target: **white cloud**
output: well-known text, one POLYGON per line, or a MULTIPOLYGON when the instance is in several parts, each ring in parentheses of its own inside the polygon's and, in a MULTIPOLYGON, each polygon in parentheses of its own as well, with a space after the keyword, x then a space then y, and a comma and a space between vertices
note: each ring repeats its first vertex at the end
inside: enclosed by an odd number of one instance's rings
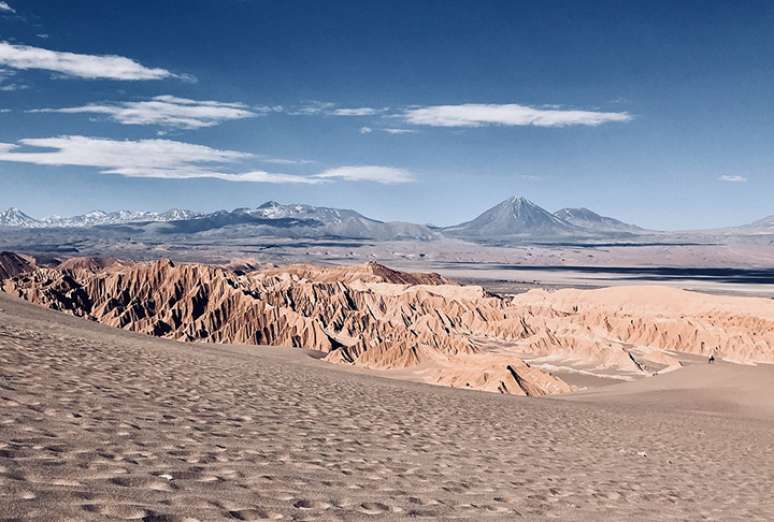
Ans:
POLYGON ((12 14, 16 12, 9 4, 3 1, 0 1, 0 12, 5 12, 12 13, 12 14))
POLYGON ((251 171, 243 174, 232 175, 228 178, 220 178, 232 181, 253 182, 282 184, 318 184, 325 181, 314 177, 285 174, 271 173, 263 171, 251 171))
POLYGON ((82 113, 103 114, 120 123, 127 125, 155 125, 187 129, 194 129, 214 126, 226 121, 254 117, 260 114, 250 111, 247 106, 241 103, 228 103, 213 101, 200 101, 163 95, 145 101, 133 102, 107 103, 101 104, 97 103, 76 107, 53 109, 38 109, 29 112, 82 113))
POLYGON ((743 176, 737 175, 721 175, 718 179, 719 181, 735 183, 744 183, 748 181, 748 178, 743 176))
POLYGON ((622 122, 631 120, 632 116, 625 112, 602 112, 574 110, 540 109, 517 104, 479 104, 470 103, 458 105, 445 105, 418 107, 407 109, 402 116, 409 124, 442 127, 478 127, 490 125, 513 126, 521 126, 562 127, 576 125, 596 126, 607 122, 622 122))
POLYGON ((0 40, 0 64, 11 68, 25 70, 33 69, 50 71, 69 76, 90 79, 141 80, 155 80, 170 78, 190 79, 190 76, 175 74, 165 69, 159 68, 148 68, 126 57, 111 55, 92 55, 55 51, 31 46, 11 44, 0 40))
MULTIPOLYGON (((386 112, 388 108, 356 107, 339 107, 337 103, 318 101, 308 101, 299 106, 284 110, 285 114, 296 116, 311 116, 315 115, 349 117, 357 117, 372 116, 386 112)), ((284 109, 280 106, 280 110, 284 109)))
POLYGON ((414 182, 415 178, 407 171, 397 168, 378 166, 344 166, 330 169, 314 176, 317 178, 324 179, 338 179, 350 181, 367 181, 385 184, 397 184, 414 182))
POLYGON ((248 153, 215 149, 206 146, 159 139, 133 141, 129 140, 116 140, 78 136, 62 136, 49 138, 25 139, 18 141, 22 146, 47 150, 28 151, 17 145, 6 145, 0 157, 0 161, 11 161, 43 165, 96 167, 106 172, 137 176, 146 175, 153 177, 183 177, 187 173, 195 174, 210 171, 209 166, 233 163, 252 157, 248 153))
POLYGON ((414 134, 418 132, 418 131, 414 129, 394 128, 383 128, 378 130, 380 130, 386 133, 395 135, 410 134, 414 134))
POLYGON ((28 89, 30 87, 25 84, 13 83, 1 84, 0 82, 0 92, 11 92, 28 89))
POLYGON ((334 108, 336 104, 330 102, 314 101, 310 101, 299 107, 286 110, 286 114, 293 115, 310 116, 328 112, 334 108))
POLYGON ((369 116, 377 114, 382 111, 373 108, 365 107, 358 108, 341 108, 335 109, 329 113, 335 116, 369 116))
POLYGON ((305 165, 317 163, 317 162, 313 160, 299 159, 295 159, 281 158, 265 156, 258 156, 259 161, 266 163, 272 164, 283 165, 305 165))
POLYGON ((27 89, 29 87, 25 84, 13 82, 10 80, 16 75, 16 71, 9 69, 4 69, 0 68, 0 91, 5 92, 9 92, 27 89))
MULTIPOLYGON (((561 105, 545 105, 534 107, 517 104, 483 104, 471 103, 452 105, 415 106, 397 110, 388 108, 358 107, 342 107, 332 102, 313 101, 283 112, 289 115, 313 115, 355 117, 378 116, 390 119, 400 119, 411 125, 443 127, 521 126, 560 127, 581 125, 596 126, 612 122, 628 122, 634 117, 627 112, 605 112, 594 110, 578 110, 565 108, 561 105)), ((361 135, 376 131, 392 134, 409 134, 417 130, 395 127, 375 128, 370 126, 364 126, 360 128, 361 135)))
POLYGON ((395 135, 412 134, 418 133, 418 131, 414 129, 392 128, 379 128, 375 129, 370 127, 364 126, 359 129, 360 134, 369 134, 375 131, 383 132, 389 134, 395 135))
POLYGON ((27 163, 39 165, 93 167, 105 174, 115 174, 132 177, 179 179, 210 178, 236 182, 303 184, 318 184, 336 180, 353 181, 369 181, 386 184, 402 183, 414 180, 408 172, 394 168, 374 166, 353 166, 330 169, 319 174, 306 176, 253 170, 245 172, 231 172, 228 167, 256 157, 251 154, 237 151, 216 149, 206 146, 161 139, 152 139, 135 141, 77 136, 61 136, 49 138, 23 139, 17 144, 0 143, 0 161, 27 163))
POLYGON ((282 184, 318 184, 325 181, 312 177, 269 172, 256 170, 240 173, 221 172, 207 169, 191 168, 154 170, 145 168, 125 167, 102 171, 107 174, 117 174, 128 177, 162 178, 169 179, 193 179, 202 178, 217 179, 225 181, 282 184))

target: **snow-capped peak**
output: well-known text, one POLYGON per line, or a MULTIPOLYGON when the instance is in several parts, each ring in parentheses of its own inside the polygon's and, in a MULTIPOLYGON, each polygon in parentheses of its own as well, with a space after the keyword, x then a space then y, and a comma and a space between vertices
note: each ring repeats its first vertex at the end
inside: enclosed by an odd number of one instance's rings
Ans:
POLYGON ((39 222, 16 207, 12 207, 0 212, 0 226, 7 227, 29 227, 36 226, 39 222))

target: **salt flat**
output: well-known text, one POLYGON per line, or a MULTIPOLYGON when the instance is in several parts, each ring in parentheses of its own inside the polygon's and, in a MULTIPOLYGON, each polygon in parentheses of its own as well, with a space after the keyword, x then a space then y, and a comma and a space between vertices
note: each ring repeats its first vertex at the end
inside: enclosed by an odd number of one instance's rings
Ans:
POLYGON ((661 520, 765 520, 774 518, 774 415, 768 406, 774 374, 770 366, 697 365, 650 379, 554 399, 523 398, 389 380, 327 364, 300 350, 177 343, 120 331, 0 296, 0 520, 259 520, 392 520, 408 518, 464 519, 661 520))

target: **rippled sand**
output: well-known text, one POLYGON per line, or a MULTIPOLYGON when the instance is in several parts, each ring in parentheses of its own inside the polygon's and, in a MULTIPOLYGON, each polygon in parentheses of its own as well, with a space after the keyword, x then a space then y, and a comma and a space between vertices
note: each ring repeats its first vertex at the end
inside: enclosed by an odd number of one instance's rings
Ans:
POLYGON ((774 518, 774 411, 770 407, 774 377, 771 368, 705 364, 642 381, 561 399, 531 399, 443 388, 386 379, 329 365, 302 351, 232 346, 177 344, 114 330, 0 296, 0 520, 261 520, 391 520, 403 518, 617 520, 687 519, 742 520, 774 518))

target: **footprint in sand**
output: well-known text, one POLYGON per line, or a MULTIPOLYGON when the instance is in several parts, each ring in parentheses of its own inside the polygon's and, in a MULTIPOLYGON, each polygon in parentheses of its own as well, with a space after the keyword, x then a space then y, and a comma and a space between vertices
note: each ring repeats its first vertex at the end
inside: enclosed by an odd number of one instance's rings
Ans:
POLYGON ((199 519, 191 517, 168 514, 159 513, 155 512, 151 512, 141 519, 144 522, 201 522, 199 519))
POLYGON ((242 510, 234 510, 229 512, 230 516, 238 520, 249 521, 259 521, 278 520, 284 517, 281 514, 268 512, 262 509, 246 509, 242 510))
POLYGON ((327 509, 331 507, 331 504, 321 501, 316 501, 304 499, 300 499, 293 503, 293 506, 298 509, 310 510, 313 509, 327 509))
POLYGON ((377 515, 389 512, 390 508, 386 505, 381 503, 375 502, 367 502, 361 504, 359 511, 366 514, 371 515, 377 515))
POLYGON ((125 505, 104 505, 89 504, 82 506, 85 511, 99 514, 113 520, 141 520, 146 518, 149 513, 145 510, 137 507, 125 505))

